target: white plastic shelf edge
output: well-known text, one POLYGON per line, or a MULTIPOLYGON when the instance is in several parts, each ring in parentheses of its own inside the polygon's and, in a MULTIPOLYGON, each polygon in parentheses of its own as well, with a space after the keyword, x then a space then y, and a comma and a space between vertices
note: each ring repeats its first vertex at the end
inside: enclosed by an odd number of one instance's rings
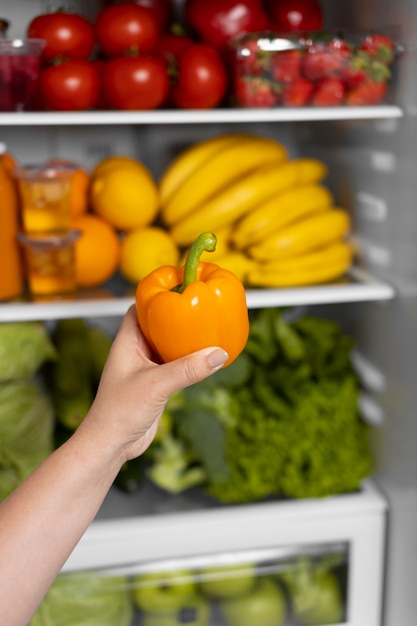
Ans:
POLYGON ((336 120, 361 120, 399 118, 403 117, 403 109, 396 105, 378 105, 380 106, 342 107, 315 107, 256 109, 248 108, 233 108, 202 110, 163 110, 141 111, 95 111, 73 112, 42 112, 0 113, 0 126, 35 126, 80 125, 159 124, 190 124, 227 122, 228 123, 251 122, 329 121, 336 120))
MULTIPOLYGON (((389 300, 395 298, 395 291, 392 286, 377 279, 359 268, 355 268, 349 272, 349 278, 339 284, 316 285, 307 287, 282 289, 250 289, 246 291, 248 308, 252 309, 270 307, 294 306, 351 302, 378 301, 389 300)), ((28 302, 15 302, 0 304, 0 322, 39 320, 53 320, 77 317, 83 318, 120 316, 124 315, 130 305, 134 303, 134 297, 111 297, 106 290, 106 295, 102 297, 96 296, 90 299, 86 297, 79 299, 40 303, 28 302)))

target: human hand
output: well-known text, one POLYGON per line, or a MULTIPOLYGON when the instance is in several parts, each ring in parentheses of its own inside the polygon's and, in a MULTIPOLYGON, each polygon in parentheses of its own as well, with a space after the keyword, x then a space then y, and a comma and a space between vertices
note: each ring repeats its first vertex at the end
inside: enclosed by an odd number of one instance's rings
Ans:
POLYGON ((168 363, 159 364, 152 360, 151 351, 138 325, 135 307, 133 304, 125 315, 113 344, 103 372, 96 397, 88 414, 78 430, 92 429, 94 437, 98 438, 105 445, 113 446, 116 453, 120 455, 120 463, 141 455, 150 445, 156 433, 159 421, 167 401, 173 393, 202 380, 219 369, 228 360, 228 354, 219 347, 207 348, 168 363))

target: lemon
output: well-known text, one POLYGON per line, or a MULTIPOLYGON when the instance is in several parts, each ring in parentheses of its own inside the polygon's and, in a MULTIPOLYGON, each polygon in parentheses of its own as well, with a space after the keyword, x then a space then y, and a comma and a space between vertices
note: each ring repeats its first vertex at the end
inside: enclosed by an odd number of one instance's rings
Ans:
POLYGON ((152 271, 163 265, 168 265, 177 266, 179 259, 179 250, 175 242, 169 233, 161 228, 155 226, 151 226, 134 230, 126 234, 121 243, 121 254, 119 268, 120 273, 129 281, 136 284, 152 271))
POLYGON ((93 178, 91 183, 90 194, 91 207, 94 212, 112 224, 117 230, 128 231, 149 225, 157 216, 159 201, 157 185, 149 170, 142 164, 137 161, 135 165, 122 163, 116 164, 112 167, 98 172, 93 178))
POLYGON ((141 163, 132 157, 121 155, 115 155, 106 158, 99 162, 94 168, 91 174, 92 178, 106 173, 115 167, 123 166, 127 167, 132 165, 134 167, 138 165, 141 166, 141 163))

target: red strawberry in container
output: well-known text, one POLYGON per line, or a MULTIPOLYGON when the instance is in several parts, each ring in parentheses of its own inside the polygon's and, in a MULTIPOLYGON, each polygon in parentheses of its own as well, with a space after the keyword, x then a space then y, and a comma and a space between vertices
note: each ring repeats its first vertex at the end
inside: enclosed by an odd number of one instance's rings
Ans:
POLYGON ((314 86, 312 82, 301 76, 300 76, 283 88, 282 96, 282 103, 284 106, 299 107, 306 106, 310 101, 314 90, 314 86))
POLYGON ((238 105, 246 107, 269 108, 276 106, 279 102, 280 98, 279 90, 267 79, 260 77, 238 76, 235 81, 235 93, 238 105))
POLYGON ((242 73, 240 74, 259 75, 262 73, 267 70, 271 62, 271 53, 263 50, 260 47, 257 39, 248 39, 242 47, 238 54, 235 71, 242 73))
POLYGON ((329 77, 321 80, 316 86, 311 102, 312 106, 325 106, 323 107, 339 106, 343 104, 345 98, 346 90, 344 82, 338 78, 329 77))
POLYGON ((376 105, 381 103, 386 96, 388 88, 387 84, 391 76, 390 66, 395 58, 395 46, 392 39, 382 34, 369 34, 362 39, 352 59, 349 70, 350 74, 346 73, 345 82, 349 89, 346 99, 346 105, 353 106, 376 105))
POLYGON ((270 70, 273 80, 280 84, 287 84, 292 82, 300 76, 302 59, 302 52, 298 49, 294 49, 292 50, 285 50, 275 53, 272 56, 270 70))
POLYGON ((350 47, 346 42, 339 38, 333 38, 327 41, 314 41, 306 49, 303 59, 302 70, 303 74, 308 80, 315 81, 330 77, 341 77, 343 70, 349 62, 351 51, 350 47))
POLYGON ((352 88, 346 96, 346 105, 352 106, 377 105, 383 101, 387 92, 387 86, 386 82, 379 82, 369 79, 366 80, 366 81, 352 88))
POLYGON ((395 55, 395 45, 391 38, 383 34, 374 33, 376 34, 370 34, 365 36, 360 45, 360 50, 366 52, 370 57, 388 65, 390 65, 394 59, 395 55))

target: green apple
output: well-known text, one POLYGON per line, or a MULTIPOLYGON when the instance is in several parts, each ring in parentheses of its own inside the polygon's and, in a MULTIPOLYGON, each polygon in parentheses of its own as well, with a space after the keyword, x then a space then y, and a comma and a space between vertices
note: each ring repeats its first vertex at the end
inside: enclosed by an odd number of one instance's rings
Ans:
POLYGON ((183 625, 192 626, 207 626, 210 620, 211 606, 209 601, 200 595, 195 595, 183 599, 183 605, 176 610, 170 613, 164 612, 156 612, 148 613, 144 612, 142 615, 143 621, 143 626, 179 626, 183 625))
POLYGON ((221 601, 220 605, 223 614, 229 626, 282 626, 286 620, 287 612, 286 600, 282 588, 269 577, 258 579, 254 587, 245 595, 221 601))
POLYGON ((255 565, 248 563, 243 564, 238 564, 206 567, 199 572, 201 577, 200 588, 205 594, 213 598, 229 598, 245 594, 254 586, 256 580, 255 565))
POLYGON ((189 570, 182 570, 159 572, 151 572, 136 576, 134 579, 134 587, 133 592, 135 603, 141 610, 151 612, 166 612, 171 613, 184 606, 184 600, 196 594, 196 585, 193 573, 189 570))

